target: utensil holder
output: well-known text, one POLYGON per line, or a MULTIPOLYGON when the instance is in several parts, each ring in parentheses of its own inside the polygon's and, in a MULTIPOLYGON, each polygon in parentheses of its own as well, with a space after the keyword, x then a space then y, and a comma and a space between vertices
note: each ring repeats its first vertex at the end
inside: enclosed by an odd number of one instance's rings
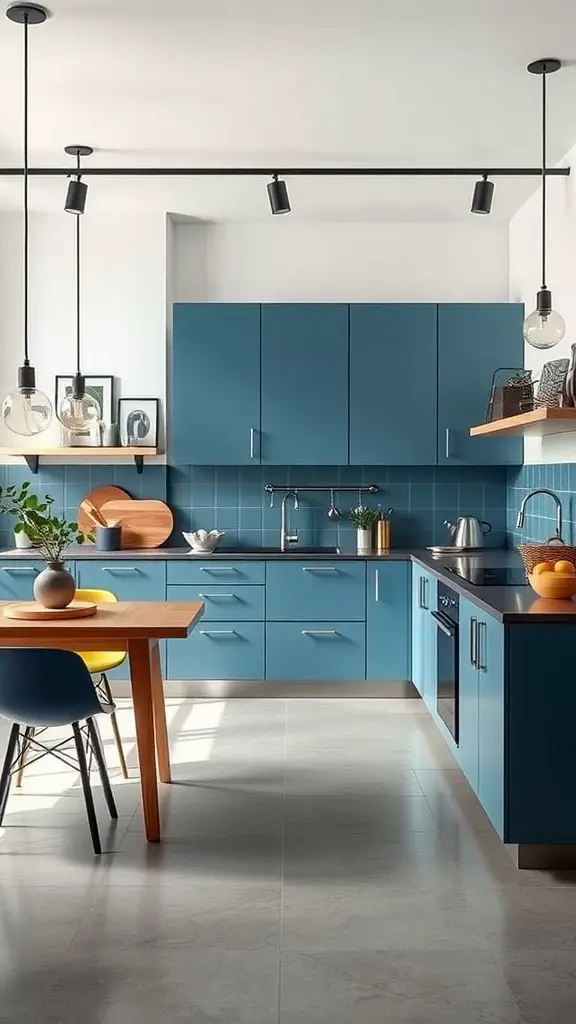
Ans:
POLYGON ((377 521, 377 553, 380 554, 385 553, 390 550, 390 520, 382 519, 377 521))
POLYGON ((105 527, 97 526, 94 531, 95 535, 95 546, 97 550, 104 551, 117 551, 122 549, 122 529, 120 525, 114 525, 105 527))

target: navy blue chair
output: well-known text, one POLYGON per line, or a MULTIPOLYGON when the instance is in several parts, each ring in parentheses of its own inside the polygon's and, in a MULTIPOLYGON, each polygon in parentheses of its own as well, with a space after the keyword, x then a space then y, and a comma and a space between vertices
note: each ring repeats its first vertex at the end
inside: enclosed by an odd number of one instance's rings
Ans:
POLYGON ((102 852, 86 754, 87 749, 93 755, 98 768, 107 805, 112 819, 118 815, 108 775, 99 730, 94 716, 115 711, 115 704, 103 704, 98 698, 90 675, 81 657, 74 652, 52 649, 20 649, 0 648, 0 715, 13 723, 0 779, 0 827, 4 816, 12 777, 31 750, 34 756, 28 758, 28 764, 51 752, 69 767, 79 767, 88 820, 95 854, 102 852), (62 740, 51 749, 38 739, 46 728, 71 725, 77 757, 77 766, 62 740))

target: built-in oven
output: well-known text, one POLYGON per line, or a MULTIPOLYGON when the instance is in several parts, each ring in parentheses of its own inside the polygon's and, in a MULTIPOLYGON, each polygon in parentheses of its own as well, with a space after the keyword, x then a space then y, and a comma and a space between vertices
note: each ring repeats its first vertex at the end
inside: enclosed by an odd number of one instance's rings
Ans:
POLYGON ((459 740, 459 595, 439 580, 438 585, 438 611, 430 611, 437 625, 437 681, 436 702, 438 714, 448 729, 457 745, 459 740))

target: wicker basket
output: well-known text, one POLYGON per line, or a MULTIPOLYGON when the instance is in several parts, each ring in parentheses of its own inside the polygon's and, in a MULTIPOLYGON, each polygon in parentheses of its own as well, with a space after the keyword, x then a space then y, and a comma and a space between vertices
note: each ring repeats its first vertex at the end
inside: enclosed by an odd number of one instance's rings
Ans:
POLYGON ((576 565, 576 547, 567 545, 564 541, 559 538, 552 538, 545 544, 522 544, 517 546, 522 558, 527 574, 530 574, 535 566, 539 563, 549 561, 556 561, 560 557, 572 562, 576 565))

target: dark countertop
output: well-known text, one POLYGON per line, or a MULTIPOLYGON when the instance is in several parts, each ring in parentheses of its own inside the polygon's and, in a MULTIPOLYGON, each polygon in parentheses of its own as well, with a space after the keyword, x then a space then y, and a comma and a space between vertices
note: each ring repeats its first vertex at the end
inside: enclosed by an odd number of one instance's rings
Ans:
MULTIPOLYGON (((515 550, 488 549, 469 555, 434 555, 426 549, 396 549, 384 555, 360 555, 353 551, 311 551, 294 549, 286 553, 265 548, 251 551, 239 550, 219 550, 211 555, 192 554, 187 547, 148 549, 136 549, 114 552, 97 551, 92 545, 69 548, 67 555, 69 562, 83 559, 110 560, 225 560, 311 560, 414 561, 499 621, 513 623, 576 623, 576 601, 553 601, 539 598, 529 586, 474 586, 448 571, 446 567, 469 564, 479 567, 502 566, 521 566, 520 555, 515 550)), ((0 550, 0 560, 30 560, 38 557, 33 549, 23 550, 0 550)))

